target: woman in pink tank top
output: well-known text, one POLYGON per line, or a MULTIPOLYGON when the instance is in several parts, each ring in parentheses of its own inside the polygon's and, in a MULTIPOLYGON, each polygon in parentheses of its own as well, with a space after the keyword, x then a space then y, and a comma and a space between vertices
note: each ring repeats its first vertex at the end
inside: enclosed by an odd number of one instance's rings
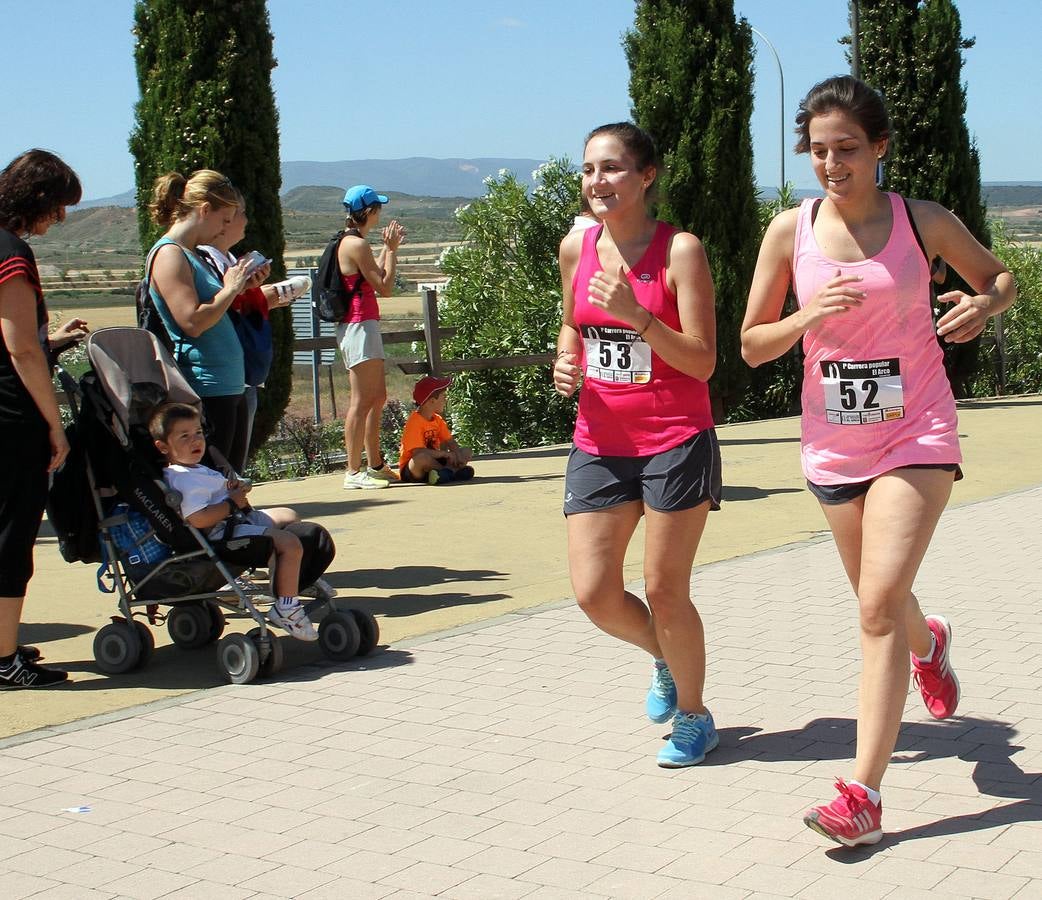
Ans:
POLYGON ((582 384, 574 440, 565 480, 570 572, 579 606, 600 629, 647 651, 655 661, 645 709, 652 722, 673 721, 673 732, 657 756, 659 765, 672 768, 698 764, 719 742, 712 717, 704 705, 705 651, 702 621, 689 596, 694 556, 710 509, 718 507, 721 489, 719 456, 706 383, 716 363, 714 296, 708 264, 699 239, 648 216, 645 199, 658 174, 652 138, 628 122, 596 128, 586 139, 581 189, 600 225, 566 235, 560 249, 564 314, 554 372, 555 390, 568 397, 582 384), (624 588, 623 565, 626 548, 642 515, 646 519, 644 569, 647 604, 624 588))
POLYGON ((897 740, 910 666, 928 712, 937 719, 954 715, 960 690, 949 659, 953 631, 944 616, 924 616, 911 588, 955 479, 961 476, 955 405, 944 371, 937 335, 949 342, 966 342, 982 332, 988 318, 1008 308, 1015 298, 1014 282, 999 260, 971 236, 958 219, 939 205, 881 192, 876 185, 877 165, 887 152, 890 132, 887 113, 878 92, 848 75, 818 83, 802 101, 797 119, 797 152, 810 152, 814 171, 826 196, 777 215, 764 237, 742 328, 742 355, 753 367, 777 358, 803 340, 802 463, 809 486, 820 502, 858 601, 863 659, 853 779, 837 782, 837 799, 806 811, 806 825, 844 846, 876 843, 882 837, 880 784, 897 740), (938 256, 950 264, 976 293, 954 291, 937 298, 952 308, 932 326, 928 260, 938 256), (799 309, 783 317, 783 306, 790 287, 796 293, 799 309))

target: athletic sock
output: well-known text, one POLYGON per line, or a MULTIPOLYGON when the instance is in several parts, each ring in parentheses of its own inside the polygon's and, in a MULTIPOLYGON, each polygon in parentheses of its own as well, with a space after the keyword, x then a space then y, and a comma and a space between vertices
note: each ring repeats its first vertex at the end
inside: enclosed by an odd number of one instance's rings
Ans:
POLYGON ((295 608, 299 605, 299 602, 295 596, 280 596, 276 603, 279 612, 287 612, 295 608))
POLYGON ((932 662, 936 649, 937 644, 935 635, 931 632, 931 643, 929 651, 926 656, 921 658, 916 655, 916 661, 922 665, 927 665, 932 662))
POLYGON ((876 791, 857 781, 853 780, 849 783, 858 785, 865 791, 870 802, 874 805, 878 807, 881 801, 881 796, 880 792, 876 791))
POLYGON ((12 663, 17 655, 17 651, 7 656, 0 656, 0 667, 6 666, 12 663))
POLYGON ((667 666, 665 659, 661 658, 654 658, 654 665, 658 668, 666 668, 667 666))

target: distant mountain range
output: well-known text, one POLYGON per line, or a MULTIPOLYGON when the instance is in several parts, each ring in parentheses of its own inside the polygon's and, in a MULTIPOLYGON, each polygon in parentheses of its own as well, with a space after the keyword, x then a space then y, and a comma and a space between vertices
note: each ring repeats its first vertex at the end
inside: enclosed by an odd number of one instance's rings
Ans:
MULTIPOLYGON (((297 192, 303 188, 319 188, 322 196, 322 209, 330 206, 330 192, 361 183, 370 184, 382 193, 396 193, 421 197, 466 199, 481 196, 485 193, 484 179, 505 169, 515 173, 521 181, 532 184, 531 173, 541 164, 540 160, 512 158, 439 159, 423 157, 390 160, 347 160, 335 162, 291 161, 282 164, 282 194, 284 206, 308 210, 308 200, 297 192)), ((992 209, 1003 209, 1042 206, 1042 181, 1008 182, 983 182, 982 189, 985 201, 992 209)), ((118 195, 84 201, 76 208, 83 209, 108 206, 132 208, 135 204, 134 190, 129 190, 118 195)), ((817 196, 816 190, 797 189, 796 197, 817 196)), ((775 187, 761 187, 761 195, 767 197, 775 195, 775 187)))
MULTIPOLYGON (((512 172, 523 182, 532 184, 531 173, 543 162, 539 160, 519 158, 440 159, 422 157, 413 157, 404 159, 380 160, 348 160, 332 162, 292 161, 282 163, 282 191, 284 195, 299 187, 337 185, 342 191, 353 184, 368 184, 384 194, 390 191, 417 196, 474 198, 485 194, 484 179, 505 169, 512 172)), ((117 195, 84 201, 77 208, 108 206, 130 207, 135 205, 135 195, 132 189, 117 195)))

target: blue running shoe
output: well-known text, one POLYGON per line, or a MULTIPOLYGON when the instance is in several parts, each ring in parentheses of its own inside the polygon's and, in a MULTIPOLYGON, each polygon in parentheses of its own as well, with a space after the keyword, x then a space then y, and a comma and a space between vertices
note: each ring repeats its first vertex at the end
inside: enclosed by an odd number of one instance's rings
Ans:
POLYGON ((646 714, 650 721, 656 723, 663 723, 670 719, 676 711, 677 695, 675 683, 670 670, 665 664, 660 665, 656 663, 653 669, 651 684, 648 691, 646 701, 646 714))
POLYGON ((672 768, 679 768, 698 764, 702 762, 707 754, 718 746, 719 739, 711 713, 707 712, 699 715, 677 712, 674 717, 672 735, 658 754, 657 760, 659 767, 672 768))

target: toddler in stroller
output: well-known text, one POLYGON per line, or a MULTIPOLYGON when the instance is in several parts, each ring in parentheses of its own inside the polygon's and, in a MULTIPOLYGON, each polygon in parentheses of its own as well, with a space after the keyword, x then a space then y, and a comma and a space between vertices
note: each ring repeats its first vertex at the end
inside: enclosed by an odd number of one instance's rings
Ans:
MULTIPOLYGON (((181 518, 182 503, 194 496, 193 488, 172 490, 162 478, 165 464, 149 431, 150 420, 161 403, 189 404, 193 435, 198 425, 198 400, 163 345, 146 329, 121 327, 95 330, 85 343, 91 368, 78 382, 61 369, 58 374, 74 415, 68 432, 73 452, 53 483, 48 513, 67 561, 103 562, 98 578, 99 589, 118 594, 120 613, 95 636, 94 652, 99 668, 112 675, 145 666, 155 642, 144 618, 152 625, 164 621, 175 645, 187 649, 218 643, 218 668, 225 679, 238 684, 273 675, 282 667, 282 646, 268 628, 269 623, 285 627, 290 614, 295 620, 294 637, 312 633, 311 619, 318 621, 318 643, 325 656, 340 661, 373 651, 380 637, 374 616, 359 609, 338 609, 334 591, 320 578, 336 556, 332 538, 320 524, 297 521, 292 511, 282 510, 269 526, 253 513, 263 526, 235 521, 231 532, 213 530, 231 509, 228 502, 206 515, 206 506, 217 507, 216 498, 188 512, 188 522, 181 518), (270 565, 279 537, 274 531, 284 532, 299 544, 299 576, 291 583, 293 548, 288 550, 284 567, 274 566, 277 590, 268 592, 260 578, 252 583, 238 576, 270 565), (256 627, 247 633, 223 635, 226 612, 252 619, 256 627), (63 528, 60 506, 91 511, 94 522, 73 521, 63 528), (292 598, 306 594, 315 598, 303 606, 292 598), (262 612, 269 602, 275 611, 262 612)), ((237 508, 246 505, 244 486, 232 472, 233 487, 225 492, 237 508)), ((174 436, 163 426, 163 442, 174 436)))
POLYGON ((200 411, 187 403, 167 402, 160 405, 149 418, 149 433, 167 463, 162 475, 167 485, 181 495, 181 515, 186 522, 203 532, 211 543, 220 542, 226 543, 237 538, 264 535, 271 539, 275 556, 274 586, 277 598, 267 614, 272 624, 285 629, 294 637, 306 641, 315 641, 319 637, 296 595, 303 549, 300 539, 285 527, 299 521, 293 510, 283 507, 266 510, 253 509, 246 498, 250 484, 237 478, 230 478, 200 463, 207 449, 200 411))

